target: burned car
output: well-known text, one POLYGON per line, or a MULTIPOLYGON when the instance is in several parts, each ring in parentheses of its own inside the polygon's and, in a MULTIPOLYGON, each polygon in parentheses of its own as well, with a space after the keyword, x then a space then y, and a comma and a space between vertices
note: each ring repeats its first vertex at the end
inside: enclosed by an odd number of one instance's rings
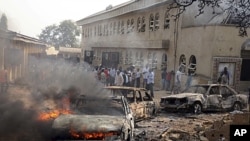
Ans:
POLYGON ((185 90, 181 93, 179 94, 175 94, 162 97, 161 98, 160 102, 160 106, 166 110, 186 110, 190 112, 192 112, 196 114, 200 113, 204 111, 220 111, 241 110, 247 107, 248 103, 248 96, 244 94, 239 94, 233 89, 227 85, 217 84, 201 84, 199 85, 195 85, 185 90))
POLYGON ((133 136, 134 124, 134 118, 133 120, 132 112, 129 107, 126 99, 122 96, 110 97, 99 99, 96 97, 90 97, 82 95, 75 99, 75 103, 72 106, 74 110, 74 114, 61 115, 54 120, 52 125, 53 135, 52 140, 61 140, 65 139, 76 140, 93 140, 128 141, 132 140, 133 136))
POLYGON ((152 118, 156 113, 158 108, 157 107, 156 103, 145 88, 128 87, 124 86, 108 86, 104 88, 111 90, 111 91, 113 94, 114 95, 122 95, 126 97, 128 101, 129 105, 133 112, 134 116, 136 122, 145 119, 152 118))

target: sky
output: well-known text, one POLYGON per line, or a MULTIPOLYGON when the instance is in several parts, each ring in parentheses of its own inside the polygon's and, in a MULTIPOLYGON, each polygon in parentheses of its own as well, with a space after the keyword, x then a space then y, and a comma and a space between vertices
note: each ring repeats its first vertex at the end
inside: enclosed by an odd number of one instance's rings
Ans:
POLYGON ((110 5, 115 6, 130 0, 0 0, 0 17, 4 13, 6 14, 8 22, 8 29, 24 35, 36 38, 46 26, 52 25, 54 24, 59 25, 61 21, 66 20, 78 21, 79 20, 95 13, 106 9, 106 7, 110 5))

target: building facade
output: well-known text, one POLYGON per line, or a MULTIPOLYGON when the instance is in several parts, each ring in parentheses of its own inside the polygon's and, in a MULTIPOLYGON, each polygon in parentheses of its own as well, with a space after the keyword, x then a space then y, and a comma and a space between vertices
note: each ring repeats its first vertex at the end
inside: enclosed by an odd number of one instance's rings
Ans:
MULTIPOLYGON (((162 68, 167 67, 168 72, 172 71, 176 72, 179 67, 183 66, 186 74, 189 68, 194 75, 193 83, 216 83, 219 75, 223 68, 227 67, 230 73, 230 85, 238 90, 246 90, 250 83, 250 76, 246 73, 250 71, 247 67, 250 58, 247 38, 238 36, 238 29, 222 18, 218 17, 208 20, 203 20, 210 16, 205 14, 197 18, 196 17, 191 7, 178 17, 173 16, 179 12, 177 8, 170 8, 174 0, 132 0, 114 7, 110 6, 104 10, 77 21, 77 24, 82 27, 82 35, 81 46, 84 51, 93 51, 93 65, 97 65, 101 64, 107 67, 115 66, 116 67, 122 66, 124 68, 128 67, 132 65, 141 68, 147 64, 152 68, 155 68, 156 80, 156 86, 160 86, 160 78, 162 68)), ((182 82, 184 86, 186 79, 186 75, 184 75, 182 82)))
POLYGON ((44 54, 45 52, 46 46, 47 45, 37 39, 30 37, 11 31, 7 30, 8 31, 2 30, 0 32, 0 70, 5 69, 7 70, 8 74, 8 81, 13 82, 27 73, 28 73, 29 61, 34 57, 38 57, 44 54))

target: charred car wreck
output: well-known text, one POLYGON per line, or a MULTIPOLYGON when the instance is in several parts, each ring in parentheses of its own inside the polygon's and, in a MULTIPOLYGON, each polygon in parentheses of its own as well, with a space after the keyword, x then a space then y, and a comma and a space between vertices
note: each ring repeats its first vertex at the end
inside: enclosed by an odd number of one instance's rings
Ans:
POLYGON ((217 84, 199 84, 201 85, 196 85, 192 86, 186 90, 179 94, 169 95, 170 96, 161 97, 160 106, 166 110, 174 110, 176 111, 181 110, 185 110, 196 114, 200 113, 204 111, 226 111, 241 110, 245 108, 247 108, 248 103, 248 99, 247 95, 238 93, 233 89, 227 85, 217 84))
POLYGON ((126 100, 123 96, 110 97, 101 99, 94 97, 89 97, 82 95, 77 97, 73 106, 75 111, 74 114, 61 115, 54 120, 52 125, 53 133, 53 139, 56 140, 68 139, 81 140, 97 140, 124 141, 128 141, 132 140, 133 136, 134 124, 134 120, 132 115, 132 111, 130 109, 126 100))
POLYGON ((131 109, 136 122, 139 121, 150 118, 153 118, 156 114, 158 109, 156 105, 157 105, 153 98, 150 95, 146 89, 144 88, 129 87, 123 86, 108 86, 104 88, 111 90, 111 91, 113 94, 114 95, 122 95, 126 97, 128 101, 129 105, 129 106, 131 109))

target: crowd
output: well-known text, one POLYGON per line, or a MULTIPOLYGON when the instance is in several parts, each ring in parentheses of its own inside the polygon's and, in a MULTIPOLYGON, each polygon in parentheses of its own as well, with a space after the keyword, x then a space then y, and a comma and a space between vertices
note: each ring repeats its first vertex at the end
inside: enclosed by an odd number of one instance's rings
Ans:
POLYGON ((138 87, 138 88, 141 87, 145 88, 150 91, 151 96, 154 97, 154 83, 155 75, 153 69, 148 67, 148 65, 147 65, 143 68, 136 68, 133 66, 127 67, 129 68, 124 69, 121 67, 117 68, 113 67, 109 68, 104 68, 106 67, 100 66, 96 67, 94 71, 95 73, 96 79, 100 81, 104 86, 113 86, 113 85, 117 86, 121 86, 138 87))

